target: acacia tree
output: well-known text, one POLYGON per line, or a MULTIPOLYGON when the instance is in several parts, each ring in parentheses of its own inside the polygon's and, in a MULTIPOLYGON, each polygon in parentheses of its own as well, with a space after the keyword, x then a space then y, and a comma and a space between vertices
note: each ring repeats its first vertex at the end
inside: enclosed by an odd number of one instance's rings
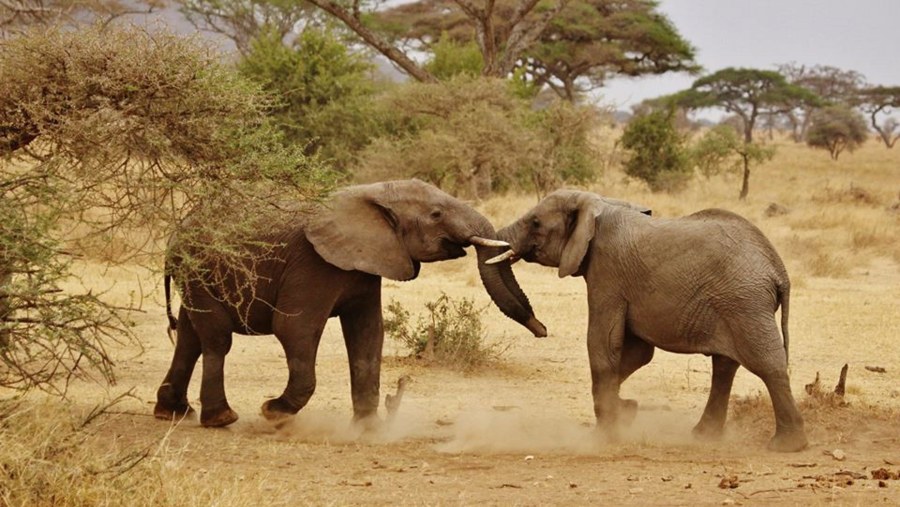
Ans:
MULTIPOLYGON (((534 41, 521 52, 514 66, 538 87, 548 86, 560 96, 572 102, 581 91, 601 86, 610 75, 636 76, 674 71, 695 71, 700 68, 694 63, 694 49, 682 38, 668 19, 656 11, 657 2, 646 0, 572 0, 550 20, 534 41)), ((421 0, 400 5, 374 14, 375 21, 396 39, 420 48, 430 49, 444 34, 461 44, 480 38, 474 18, 455 0, 421 0)), ((492 21, 497 38, 496 45, 501 47, 518 4, 512 0, 499 0, 494 5, 492 21)))
POLYGON ((812 114, 812 118, 808 133, 807 144, 812 147, 823 148, 828 150, 832 159, 836 161, 841 153, 845 150, 852 152, 868 138, 868 129, 864 117, 857 111, 846 106, 834 105, 817 110, 812 114))
MULTIPOLYGON (((853 70, 844 70, 832 66, 822 65, 809 66, 793 63, 778 65, 778 71, 785 76, 790 83, 804 88, 818 95, 822 100, 832 104, 851 105, 858 94, 859 90, 865 86, 865 79, 863 75, 853 70)), ((811 114, 819 107, 816 103, 800 100, 794 110, 789 111, 784 115, 791 128, 793 139, 797 142, 804 140, 811 121, 811 114)))
POLYGON ((893 109, 900 108, 900 86, 891 87, 875 86, 861 90, 856 98, 856 103, 870 119, 871 126, 879 135, 887 148, 892 148, 900 136, 900 124, 895 117, 891 116, 893 109), (880 114, 884 116, 883 120, 879 121, 880 114))
POLYGON ((130 335, 123 310, 132 306, 108 301, 89 286, 82 292, 61 289, 72 282, 71 255, 98 255, 105 260, 113 256, 110 245, 124 244, 127 255, 118 260, 136 257, 159 267, 166 239, 174 231, 181 241, 210 247, 226 265, 246 262, 233 248, 259 228, 256 220, 284 218, 283 203, 318 196, 325 173, 296 149, 286 148, 266 117, 269 101, 254 85, 220 62, 217 55, 187 38, 138 30, 95 27, 77 30, 63 29, 34 30, 0 45, 0 215, 0 385, 22 389, 34 387, 62 391, 71 377, 99 372, 101 379, 113 380, 112 362, 105 348, 111 339, 127 339, 130 335), (188 225, 181 220, 190 211, 194 218, 188 225))
MULTIPOLYGON (((795 108, 798 103, 819 104, 819 98, 813 93, 799 86, 791 84, 778 72, 766 70, 742 68, 726 68, 696 80, 690 89, 678 93, 669 99, 688 109, 720 108, 735 115, 740 121, 744 144, 753 144, 753 133, 760 116, 785 114, 795 108)), ((745 199, 749 191, 750 163, 744 163, 740 199, 745 199)))
MULTIPOLYGON (((512 72, 518 60, 528 48, 532 46, 552 19, 568 4, 570 0, 549 0, 547 4, 539 5, 541 0, 517 0, 502 26, 495 22, 500 3, 495 0, 452 0, 474 26, 475 38, 483 57, 484 64, 482 75, 490 77, 505 78, 512 72)), ((437 82, 436 78, 394 44, 389 35, 383 31, 374 23, 370 23, 371 7, 360 0, 345 1, 329 0, 310 0, 308 1, 339 20, 365 43, 379 52, 419 82, 437 82)))

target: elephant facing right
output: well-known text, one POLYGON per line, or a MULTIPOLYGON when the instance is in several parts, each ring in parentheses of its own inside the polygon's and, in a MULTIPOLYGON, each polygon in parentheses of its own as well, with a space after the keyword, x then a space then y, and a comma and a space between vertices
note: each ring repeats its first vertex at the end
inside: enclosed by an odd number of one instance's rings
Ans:
POLYGON ((693 433, 701 437, 717 437, 723 432, 733 380, 738 366, 743 366, 762 379, 771 397, 777 426, 768 448, 785 452, 798 451, 808 446, 803 421, 792 395, 788 373, 788 321, 790 284, 784 264, 767 238, 750 222, 734 213, 717 209, 704 210, 685 217, 670 219, 652 218, 648 209, 583 191, 555 191, 511 225, 497 232, 500 239, 510 243, 510 250, 486 262, 508 262, 520 259, 558 268, 559 276, 583 276, 587 286, 589 319, 587 339, 595 417, 600 428, 614 435, 620 411, 634 410, 636 402, 619 398, 620 383, 652 358, 655 347, 678 353, 701 353, 712 357, 712 384, 707 405, 693 433), (782 338, 774 315, 780 305, 782 338))

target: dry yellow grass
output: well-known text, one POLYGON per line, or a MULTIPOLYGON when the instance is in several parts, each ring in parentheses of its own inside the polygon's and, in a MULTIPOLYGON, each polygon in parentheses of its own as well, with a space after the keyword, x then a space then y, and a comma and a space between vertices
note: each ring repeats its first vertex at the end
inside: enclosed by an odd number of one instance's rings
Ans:
MULTIPOLYGON (((229 400, 242 419, 227 430, 206 430, 189 420, 174 429, 150 416, 155 393, 171 358, 159 282, 139 265, 110 270, 86 264, 81 275, 88 284, 109 285, 108 298, 144 298, 144 312, 132 316, 144 350, 117 350, 119 382, 112 392, 134 389, 136 398, 125 400, 79 447, 73 462, 108 463, 122 454, 156 445, 152 458, 133 471, 122 497, 71 488, 70 504, 105 503, 258 505, 335 504, 720 504, 726 499, 781 504, 861 503, 895 501, 896 481, 881 489, 872 481, 804 487, 805 476, 828 475, 839 469, 861 472, 900 461, 896 428, 900 418, 900 350, 896 344, 900 320, 900 214, 888 210, 900 190, 900 152, 872 143, 836 162, 797 144, 781 143, 775 159, 753 170, 748 200, 739 201, 737 176, 695 181, 680 195, 656 194, 610 170, 590 190, 651 206, 657 216, 675 217, 710 207, 724 207, 747 217, 765 232, 784 258, 793 281, 791 308, 791 372, 795 395, 801 400, 811 439, 810 450, 785 456, 763 450, 773 424, 760 380, 742 369, 736 378, 734 396, 757 400, 748 414, 744 403, 721 443, 695 443, 689 431, 701 414, 710 381, 710 361, 706 357, 661 352, 623 385, 622 396, 638 399, 643 408, 620 444, 604 444, 593 434, 589 375, 584 338, 587 320, 584 282, 578 278, 558 279, 555 270, 518 263, 515 272, 551 335, 539 341, 491 308, 484 319, 489 338, 510 345, 501 367, 465 374, 394 359, 406 353, 399 343, 386 342, 381 390, 388 391, 402 374, 413 378, 396 421, 381 434, 362 436, 349 429, 350 401, 346 354, 337 321, 328 323, 317 360, 318 392, 297 419, 281 430, 265 425, 257 415, 259 404, 282 390, 287 372, 279 345, 270 337, 236 337, 225 368, 229 400), (845 362, 850 364, 846 399, 852 408, 818 407, 804 400, 802 387, 820 372, 827 386, 845 362), (737 474, 742 484, 732 491, 717 488, 723 474, 737 474), (765 208, 773 201, 788 207, 787 215, 765 217, 765 208), (848 454, 840 464, 822 453, 839 448, 848 454), (851 186, 870 195, 865 200, 852 197, 851 186), (881 366, 886 373, 867 371, 864 366, 881 366), (130 487, 133 501, 123 501, 130 487)), ((476 305, 489 304, 471 257, 424 267, 417 281, 384 283, 384 301, 397 300, 417 318, 438 294, 474 298, 476 305)), ((537 201, 533 196, 503 196, 478 205, 499 226, 508 224, 537 201)), ((41 424, 68 424, 67 416, 43 411, 22 435, 0 425, 3 450, 13 438, 33 447, 50 432, 41 424)), ((108 396, 106 390, 80 382, 69 394, 82 411, 108 396)), ((17 484, 0 471, 0 493, 17 484)), ((46 475, 43 480, 71 484, 71 479, 46 475)), ((198 384, 196 377, 188 396, 196 404, 198 384)), ((32 503, 0 496, 0 503, 32 503)))

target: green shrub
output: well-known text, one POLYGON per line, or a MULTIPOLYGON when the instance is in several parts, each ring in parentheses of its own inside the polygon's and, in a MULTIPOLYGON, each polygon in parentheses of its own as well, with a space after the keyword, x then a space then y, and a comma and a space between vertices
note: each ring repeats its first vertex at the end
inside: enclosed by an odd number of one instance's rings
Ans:
POLYGON ((472 76, 477 76, 481 74, 484 64, 484 60, 478 45, 473 41, 466 43, 456 42, 445 33, 443 33, 440 40, 431 47, 434 56, 425 65, 425 69, 440 80, 446 80, 461 74, 472 76))
POLYGON ((690 177, 690 167, 685 147, 685 136, 679 133, 674 123, 674 111, 657 110, 634 118, 625 129, 622 138, 622 146, 629 153, 625 163, 625 173, 629 176, 645 181, 653 192, 680 190, 690 177))
POLYGON ((419 318, 414 328, 410 322, 410 312, 393 300, 388 306, 384 326, 386 334, 402 343, 414 356, 464 370, 479 366, 498 358, 504 352, 496 345, 485 345, 484 340, 484 327, 480 319, 486 308, 476 308, 472 300, 465 298, 456 301, 443 293, 437 299, 425 304, 427 313, 419 318))
POLYGON ((308 155, 317 154, 331 163, 339 170, 345 170, 357 152, 363 148, 377 129, 373 108, 373 99, 376 87, 371 75, 373 66, 362 55, 349 52, 346 44, 327 28, 306 27, 290 47, 285 46, 279 34, 273 31, 267 32, 252 42, 250 51, 238 64, 239 73, 260 84, 276 102, 270 111, 275 123, 285 135, 286 141, 304 146, 308 155))

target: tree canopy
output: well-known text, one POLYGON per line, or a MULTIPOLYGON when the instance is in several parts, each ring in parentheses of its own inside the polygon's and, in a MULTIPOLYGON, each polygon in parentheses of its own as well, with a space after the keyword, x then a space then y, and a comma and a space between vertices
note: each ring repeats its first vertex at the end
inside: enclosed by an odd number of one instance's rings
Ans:
MULTIPOLYGON (((513 63, 513 68, 522 68, 526 76, 539 86, 549 86, 561 96, 571 100, 587 88, 602 86, 605 80, 614 75, 636 76, 674 71, 697 71, 694 48, 680 36, 668 18, 656 11, 657 2, 646 0, 571 0, 547 22, 530 45, 524 47, 513 63)), ((373 13, 374 21, 396 40, 428 49, 445 34, 457 42, 481 41, 487 31, 478 28, 485 20, 471 15, 464 2, 453 0, 421 0, 373 13)), ((488 2, 492 9, 490 23, 493 28, 494 46, 502 47, 505 39, 514 29, 513 22, 520 4, 512 0, 488 2)), ((485 74, 501 76, 485 67, 485 74)))
MULTIPOLYGON (((846 70, 831 66, 823 65, 810 66, 793 63, 778 65, 778 71, 784 75, 789 83, 802 87, 816 94, 826 103, 851 105, 858 94, 859 90, 865 86, 865 79, 863 75, 853 70, 846 70)), ((796 105, 795 109, 786 113, 785 117, 792 130, 794 141, 800 141, 806 139, 806 133, 811 121, 811 115, 821 104, 811 102, 801 99, 796 105)))
POLYGON ((869 117, 871 126, 880 136, 886 147, 892 148, 900 136, 900 122, 890 115, 893 110, 900 107, 900 86, 887 87, 882 85, 862 89, 858 94, 855 102, 869 117))

